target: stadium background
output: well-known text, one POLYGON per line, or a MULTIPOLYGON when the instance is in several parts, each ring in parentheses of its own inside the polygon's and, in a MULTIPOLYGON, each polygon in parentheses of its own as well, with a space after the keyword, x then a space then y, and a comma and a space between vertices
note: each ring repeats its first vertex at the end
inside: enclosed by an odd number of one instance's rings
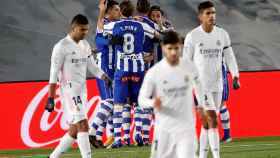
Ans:
MULTIPOLYGON (((69 22, 74 15, 78 13, 84 13, 90 18, 92 26, 92 33, 94 31, 97 14, 97 0, 11 0, 0 2, 0 48, 1 52, 0 59, 0 96, 2 109, 0 113, 1 120, 10 120, 4 121, 3 126, 9 127, 9 132, 2 130, 0 135, 2 141, 0 149, 7 149, 26 148, 28 147, 22 138, 22 121, 27 109, 31 102, 39 93, 46 86, 46 82, 34 82, 48 80, 51 51, 53 46, 60 38, 64 37, 67 31, 69 22), (13 138, 14 140, 6 139, 13 138)), ((274 0, 266 1, 260 0, 216 0, 217 15, 218 23, 228 31, 230 35, 241 72, 242 90, 232 93, 229 105, 232 115, 233 137, 280 136, 280 129, 277 117, 280 106, 277 98, 279 88, 280 68, 280 32, 279 28, 280 20, 280 0, 274 0)), ((154 4, 158 4, 164 9, 167 14, 169 19, 174 23, 177 30, 184 36, 191 29, 197 25, 196 12, 196 6, 202 0, 150 0, 154 4)), ((33 134, 32 139, 40 138, 42 141, 42 136, 48 135, 52 135, 54 139, 59 137, 62 132, 60 125, 50 127, 58 128, 49 132, 49 129, 42 129, 39 123, 35 121, 36 125, 32 125, 33 129, 26 130, 33 134)), ((32 121, 43 118, 43 108, 46 95, 43 95, 38 104, 37 115, 32 121)), ((90 81, 92 91, 90 97, 98 95, 96 91, 94 80, 90 81)), ((90 37, 89 41, 93 42, 90 37)))

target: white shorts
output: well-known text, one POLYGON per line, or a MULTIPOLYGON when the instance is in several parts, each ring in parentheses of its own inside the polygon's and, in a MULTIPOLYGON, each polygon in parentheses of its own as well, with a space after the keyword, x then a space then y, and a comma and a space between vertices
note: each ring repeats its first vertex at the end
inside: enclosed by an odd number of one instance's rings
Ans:
POLYGON ((82 120, 87 119, 86 111, 85 110, 85 106, 87 102, 87 93, 85 87, 79 87, 79 89, 74 89, 73 87, 67 86, 63 86, 65 87, 60 87, 60 95, 61 103, 63 107, 64 112, 67 117, 67 122, 70 124, 75 124, 82 120))
POLYGON ((191 131, 186 131, 178 133, 171 133, 160 130, 162 131, 157 131, 155 137, 154 141, 152 145, 151 158, 194 158, 195 156, 195 134, 194 130, 190 132, 191 131))
POLYGON ((222 97, 223 93, 221 92, 211 92, 207 93, 207 98, 204 98, 204 104, 203 106, 204 110, 214 110, 218 113, 219 112, 222 101, 222 97))

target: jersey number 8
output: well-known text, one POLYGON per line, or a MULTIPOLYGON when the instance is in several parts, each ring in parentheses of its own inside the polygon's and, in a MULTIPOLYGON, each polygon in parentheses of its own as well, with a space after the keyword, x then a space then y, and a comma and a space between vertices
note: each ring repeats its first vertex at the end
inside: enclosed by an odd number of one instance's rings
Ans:
POLYGON ((124 39, 123 50, 125 54, 130 54, 134 53, 134 44, 135 38, 134 40, 134 35, 130 33, 126 33, 125 35, 124 33, 124 39))

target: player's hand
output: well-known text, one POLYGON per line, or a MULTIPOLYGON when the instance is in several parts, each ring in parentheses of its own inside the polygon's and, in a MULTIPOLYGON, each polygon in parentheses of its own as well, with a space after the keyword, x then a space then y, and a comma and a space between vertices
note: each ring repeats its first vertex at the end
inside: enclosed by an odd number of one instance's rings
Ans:
POLYGON ((109 44, 112 45, 123 45, 124 41, 124 38, 119 36, 108 35, 109 44))
POLYGON ((154 101, 154 108, 158 110, 161 110, 161 102, 160 97, 156 97, 154 101))
POLYGON ((144 62, 146 63, 150 63, 154 58, 153 53, 145 53, 144 56, 144 62))
POLYGON ((99 0, 99 6, 98 6, 100 11, 105 11, 106 9, 106 0, 99 0))
POLYGON ((233 88, 234 90, 238 90, 240 87, 239 78, 238 77, 234 77, 233 82, 233 88))
POLYGON ((108 87, 111 87, 113 82, 111 78, 105 74, 103 74, 101 79, 105 82, 108 87))
POLYGON ((50 97, 49 96, 47 103, 45 107, 45 110, 49 111, 47 112, 52 112, 54 109, 55 103, 54 102, 54 98, 50 97))

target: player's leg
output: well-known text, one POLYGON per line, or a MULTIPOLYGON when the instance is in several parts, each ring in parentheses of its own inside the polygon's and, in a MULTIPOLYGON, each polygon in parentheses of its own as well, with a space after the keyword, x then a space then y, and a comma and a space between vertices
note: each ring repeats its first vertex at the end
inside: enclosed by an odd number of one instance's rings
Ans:
POLYGON ((124 107, 122 117, 123 115, 123 123, 122 125, 124 133, 124 140, 125 144, 129 146, 130 144, 130 132, 131 116, 131 105, 127 104, 125 104, 124 107))
POLYGON ((128 90, 128 73, 120 71, 118 71, 115 73, 114 82, 114 100, 113 117, 114 135, 114 142, 112 146, 112 148, 117 148, 122 146, 121 139, 121 130, 123 119, 122 117, 123 107, 127 102, 128 90))
POLYGON ((113 120, 113 116, 112 118, 113 113, 112 112, 108 119, 107 124, 107 126, 106 126, 108 130, 107 131, 107 139, 104 144, 104 146, 109 147, 109 149, 114 142, 114 135, 113 120))
POLYGON ((222 127, 224 131, 224 135, 222 141, 225 142, 229 142, 233 139, 231 139, 230 130, 230 114, 226 105, 225 102, 223 102, 221 107, 220 110, 220 115, 221 119, 222 127))
POLYGON ((197 108, 197 109, 200 119, 202 123, 202 124, 199 140, 199 158, 207 158, 209 148, 208 129, 209 129, 206 115, 204 114, 204 110, 200 107, 197 108))
POLYGON ((151 158, 171 158, 175 157, 178 158, 174 155, 176 155, 176 142, 174 141, 172 141, 172 135, 166 132, 159 130, 155 130, 154 134, 155 138, 152 145, 151 154, 151 158))
POLYGON ((135 124, 135 140, 138 146, 142 146, 143 145, 142 130, 142 119, 143 111, 141 107, 137 106, 135 106, 134 120, 135 124))
POLYGON ((130 88, 132 89, 130 89, 132 93, 131 96, 131 102, 136 103, 135 116, 135 129, 136 127, 135 134, 135 140, 138 146, 143 146, 142 129, 142 123, 143 109, 137 105, 137 102, 139 93, 143 79, 144 75, 144 72, 140 72, 138 73, 133 73, 132 82, 132 86, 130 88))
POLYGON ((144 145, 149 145, 149 141, 150 133, 151 122, 153 110, 150 108, 145 109, 143 110, 142 121, 143 137, 143 141, 144 145))
POLYGON ((67 113, 71 116, 71 120, 69 120, 70 124, 74 124, 77 129, 77 141, 82 157, 83 158, 91 158, 91 152, 89 138, 89 134, 88 132, 89 128, 86 114, 85 109, 85 105, 87 101, 87 99, 86 86, 78 88, 82 88, 78 94, 75 90, 77 88, 73 83, 71 87, 69 86, 65 88, 64 95, 66 103, 66 107, 67 113))
POLYGON ((77 137, 77 129, 75 125, 70 125, 67 133, 61 138, 59 143, 57 147, 55 149, 50 155, 49 158, 58 158, 64 153, 68 150, 68 149, 74 142, 77 137))
POLYGON ((201 130, 199 138, 199 158, 207 158, 208 152, 208 147, 209 149, 208 142, 208 128, 209 130, 206 114, 205 116, 205 111, 201 105, 198 105, 198 101, 195 95, 194 98, 194 104, 198 114, 199 118, 200 119, 202 124, 201 129, 201 130))
POLYGON ((217 111, 219 110, 221 102, 222 97, 222 93, 220 92, 212 92, 212 97, 208 98, 213 100, 209 102, 211 102, 216 106, 216 110, 208 110, 206 111, 207 115, 209 128, 208 131, 208 136, 210 148, 212 152, 213 158, 220 158, 220 153, 219 134, 217 126, 218 125, 217 120, 217 111))
POLYGON ((100 96, 102 100, 97 112, 96 117, 94 117, 93 122, 90 129, 89 134, 90 132, 90 140, 91 144, 97 148, 102 147, 103 147, 102 138, 103 133, 103 129, 105 128, 108 118, 110 114, 113 110, 113 103, 111 98, 110 97, 110 93, 109 86, 108 88, 103 80, 98 80, 97 78, 97 84, 99 89, 100 95, 100 96))
MULTIPOLYGON (((70 124, 69 127, 68 131, 60 140, 60 142, 53 152, 50 154, 49 158, 59 158, 74 142, 76 138, 77 140, 77 129, 76 125, 72 124, 70 124)), ((60 91, 60 97, 61 103, 63 106, 63 110, 66 116, 66 119, 71 123, 71 122, 73 119, 73 113, 71 109, 72 100, 69 98, 72 98, 68 96, 70 96, 69 91, 67 88, 62 88, 61 86, 60 91)))
POLYGON ((229 96, 229 88, 227 76, 227 72, 224 69, 225 69, 223 65, 223 87, 222 103, 220 109, 220 115, 223 131, 224 129, 224 135, 222 141, 225 142, 229 142, 231 141, 230 130, 230 115, 228 109, 226 105, 226 101, 228 100, 229 96))
POLYGON ((194 158, 195 156, 195 131, 187 131, 185 132, 176 136, 177 138, 174 140, 176 144, 176 158, 194 158))

